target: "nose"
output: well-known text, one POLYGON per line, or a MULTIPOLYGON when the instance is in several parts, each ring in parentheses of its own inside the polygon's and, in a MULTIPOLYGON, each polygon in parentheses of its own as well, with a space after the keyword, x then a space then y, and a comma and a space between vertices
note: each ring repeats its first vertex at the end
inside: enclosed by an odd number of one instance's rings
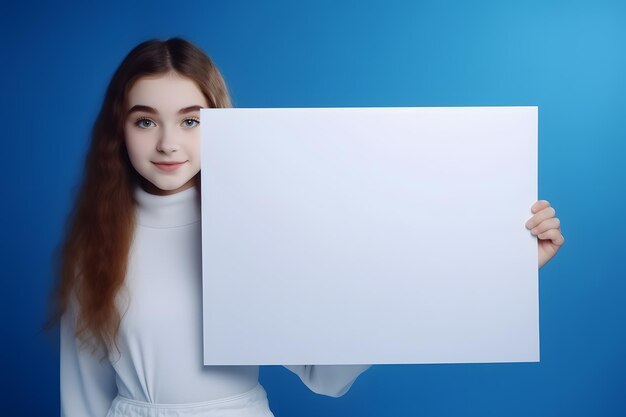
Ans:
POLYGON ((165 129, 158 142, 157 141, 156 149, 158 152, 162 152, 167 154, 178 151, 181 148, 177 141, 174 132, 170 132, 165 129))

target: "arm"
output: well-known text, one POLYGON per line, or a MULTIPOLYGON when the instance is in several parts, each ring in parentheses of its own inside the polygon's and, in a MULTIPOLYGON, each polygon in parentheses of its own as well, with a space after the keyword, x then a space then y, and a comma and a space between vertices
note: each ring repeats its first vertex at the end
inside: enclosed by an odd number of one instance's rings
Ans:
POLYGON ((60 329, 60 383, 61 405, 61 417, 105 417, 112 402, 117 393, 114 370, 108 359, 101 362, 102 349, 92 353, 89 348, 80 349, 80 343, 75 336, 76 311, 72 301, 61 320, 60 329))
POLYGON ((285 367, 300 377, 303 383, 311 390, 316 393, 333 397, 339 397, 345 394, 350 388, 358 376, 372 365, 285 365, 285 367))

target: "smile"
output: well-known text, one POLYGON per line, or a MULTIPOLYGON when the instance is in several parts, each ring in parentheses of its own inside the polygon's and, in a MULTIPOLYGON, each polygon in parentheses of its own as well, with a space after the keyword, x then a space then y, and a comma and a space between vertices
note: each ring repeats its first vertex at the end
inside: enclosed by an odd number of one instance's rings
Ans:
POLYGON ((177 169, 185 163, 186 162, 164 162, 162 163, 152 162, 155 166, 161 170, 166 171, 173 171, 177 169))

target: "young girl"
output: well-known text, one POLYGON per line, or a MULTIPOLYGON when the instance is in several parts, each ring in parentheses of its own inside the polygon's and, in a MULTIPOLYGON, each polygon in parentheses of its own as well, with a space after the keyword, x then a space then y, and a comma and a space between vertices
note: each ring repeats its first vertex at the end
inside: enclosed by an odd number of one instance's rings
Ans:
MULTIPOLYGON (((249 417, 272 416, 263 387, 258 384, 258 366, 204 366, 202 351, 202 300, 199 172, 200 168, 200 108, 231 107, 226 84, 212 62, 200 49, 183 39, 174 38, 166 41, 146 41, 131 51, 114 74, 93 131, 85 168, 85 176, 72 217, 63 249, 59 286, 56 293, 57 315, 61 322, 61 416, 226 416, 249 417)), ((332 396, 343 395, 368 365, 301 365, 288 367, 314 392, 332 396)), ((535 214, 526 225, 539 239, 539 268, 553 256, 563 242, 558 221, 547 201, 539 201, 531 207, 535 214)))

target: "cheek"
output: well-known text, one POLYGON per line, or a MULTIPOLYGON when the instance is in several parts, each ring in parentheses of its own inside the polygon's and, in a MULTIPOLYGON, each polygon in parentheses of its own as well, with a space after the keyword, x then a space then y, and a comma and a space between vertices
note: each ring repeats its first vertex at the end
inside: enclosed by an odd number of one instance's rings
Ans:
POLYGON ((190 149, 188 154, 189 156, 189 160, 191 165, 191 169, 195 175, 197 173, 200 171, 201 163, 200 146, 197 147, 192 148, 194 149, 190 149))
POLYGON ((137 159, 137 153, 136 144, 133 140, 128 138, 128 135, 125 141, 126 149, 130 160, 135 166, 135 162, 137 159))
POLYGON ((199 163, 201 156, 201 147, 199 139, 196 144, 192 147, 192 152, 194 159, 196 159, 198 162, 199 163))
POLYGON ((146 155, 150 150, 150 140, 144 135, 132 134, 134 133, 130 132, 125 134, 125 142, 128 153, 131 161, 136 160, 141 157, 146 155))
POLYGON ((185 148, 187 155, 190 159, 196 161, 199 165, 201 150, 201 144, 199 132, 198 134, 188 138, 187 144, 185 148))

